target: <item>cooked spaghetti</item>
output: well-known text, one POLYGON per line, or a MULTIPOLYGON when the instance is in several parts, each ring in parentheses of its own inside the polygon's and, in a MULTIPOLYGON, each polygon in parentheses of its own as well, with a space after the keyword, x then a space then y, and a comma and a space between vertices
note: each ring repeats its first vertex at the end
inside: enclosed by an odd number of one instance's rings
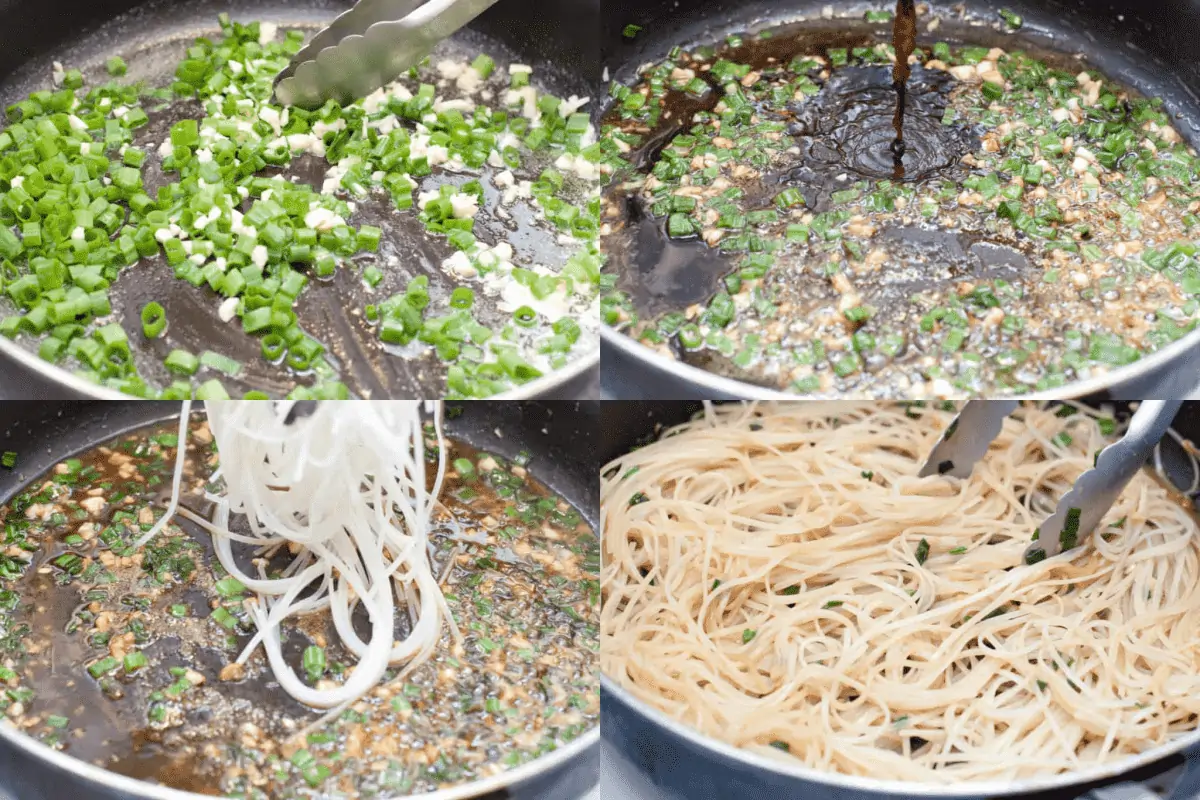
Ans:
POLYGON ((896 780, 935 782, 1006 779, 1075 771, 1147 750, 1196 727, 1200 704, 1200 530, 1191 512, 1149 474, 1137 475, 1095 532, 1076 549, 1029 567, 1021 557, 1037 526, 1110 438, 1114 423, 1091 411, 1025 406, 1006 422, 1003 432, 968 480, 916 477, 922 461, 953 416, 945 410, 874 404, 802 403, 709 407, 704 415, 608 465, 603 477, 602 669, 641 700, 701 732, 742 748, 829 771, 896 780))

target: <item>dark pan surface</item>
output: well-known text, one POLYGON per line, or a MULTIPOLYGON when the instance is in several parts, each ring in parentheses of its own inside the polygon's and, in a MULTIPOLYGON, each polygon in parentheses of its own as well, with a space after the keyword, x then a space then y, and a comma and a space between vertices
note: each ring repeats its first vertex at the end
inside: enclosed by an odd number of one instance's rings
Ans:
MULTIPOLYGON (((354 3, 335 0, 201 2, 153 1, 126 11, 130 4, 50 2, 65 15, 43 14, 0 31, 0 75, 0 104, 6 105, 50 85, 53 62, 79 69, 96 84, 108 80, 103 63, 118 54, 130 65, 126 81, 168 86, 190 42, 199 35, 219 38, 218 13, 229 13, 237 22, 267 21, 313 33, 354 3), (96 9, 124 12, 109 20, 96 9)), ((327 282, 313 281, 295 306, 300 326, 328 348, 326 356, 354 396, 410 398, 442 396, 446 368, 432 350, 385 345, 363 316, 363 308, 402 290, 414 276, 427 275, 433 301, 444 299, 457 284, 439 266, 455 249, 442 237, 430 236, 413 213, 397 213, 384 193, 360 199, 349 224, 378 226, 384 232, 379 254, 358 257, 327 282), (385 279, 371 292, 361 280, 360 269, 375 262, 385 279)), ((240 360, 245 367, 237 378, 200 374, 201 378, 219 377, 235 397, 254 388, 279 396, 312 379, 266 363, 261 357, 259 338, 243 333, 236 321, 224 324, 216 315, 219 295, 174 278, 161 254, 124 271, 109 290, 114 311, 129 337, 138 370, 146 379, 164 387, 172 380, 162 361, 175 348, 197 353, 208 349, 240 360), (171 322, 166 335, 148 342, 141 333, 140 308, 154 300, 163 305, 171 322)), ((526 2, 501 14, 488 14, 438 47, 432 59, 470 60, 483 51, 501 63, 526 63, 534 67, 534 85, 557 95, 587 95, 597 59, 582 38, 562 37, 546 42, 546 2, 526 2)), ((482 212, 475 230, 480 240, 492 244, 505 240, 535 263, 562 264, 570 254, 544 224, 536 224, 527 206, 514 206, 512 224, 482 212)), ((156 114, 149 103, 150 124, 136 131, 134 144, 148 150, 147 188, 153 190, 167 182, 157 166, 157 149, 176 120, 203 116, 195 101, 178 101, 156 114)), ((306 155, 281 173, 320 188, 328 163, 306 155)), ((510 316, 488 303, 478 305, 479 322, 493 327, 510 316)), ((421 190, 470 178, 438 173, 423 180, 421 190)), ((11 4, 20 20, 34 4, 11 4)), ((557 5, 587 9, 586 1, 557 5)), ((484 191, 495 192, 489 180, 484 191)))

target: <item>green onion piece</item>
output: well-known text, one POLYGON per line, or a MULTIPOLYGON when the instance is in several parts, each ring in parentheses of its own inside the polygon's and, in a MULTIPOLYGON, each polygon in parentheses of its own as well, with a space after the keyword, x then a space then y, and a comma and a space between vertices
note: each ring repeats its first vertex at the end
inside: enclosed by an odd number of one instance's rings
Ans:
POLYGON ((363 226, 359 228, 357 235, 357 245, 359 250, 365 250, 373 252, 378 251, 382 233, 380 228, 372 226, 363 226))
POLYGON ((789 188, 778 194, 775 199, 776 205, 782 209, 786 209, 801 205, 805 202, 801 193, 796 188, 789 188))
POLYGON ((1010 30, 1015 30, 1020 29, 1023 25, 1023 18, 1014 12, 1006 8, 1003 8, 998 12, 1010 30))
POLYGON ((164 361, 166 368, 175 373, 189 376, 195 374, 199 367, 199 361, 197 357, 186 351, 176 349, 171 352, 164 361))
POLYGON ((133 651, 125 654, 124 659, 124 668, 127 673, 134 672, 148 665, 148 658, 140 651, 133 651))
POLYGON ((197 121, 192 119, 186 119, 178 122, 173 125, 170 130, 170 141, 175 148, 195 146, 199 141, 199 130, 197 121))
POLYGON ((167 324, 165 309, 158 302, 152 302, 144 306, 141 312, 141 317, 143 332, 146 338, 157 338, 165 331, 167 324))
POLYGON ((1076 546, 1080 524, 1082 509, 1076 508, 1070 508, 1067 513, 1067 517, 1059 537, 1061 548, 1064 551, 1072 549, 1076 546))
POLYGON ((331 774, 331 770, 325 764, 315 763, 303 769, 303 775, 306 782, 312 787, 319 786, 331 774))
POLYGON ((310 679, 313 683, 322 676, 326 670, 326 658, 324 648, 313 645, 306 648, 303 654, 302 661, 302 665, 310 679))
POLYGON ((218 606, 210 615, 212 619, 226 629, 231 630, 237 627, 238 621, 227 609, 222 606, 218 606))
POLYGON ((199 361, 200 364, 228 375, 233 376, 239 375, 242 369, 242 364, 236 360, 214 352, 206 351, 201 354, 199 361))
POLYGON ((11 451, 4 451, 0 456, 0 466, 10 470, 14 469, 17 462, 18 453, 11 451))
POLYGON ((272 333, 262 338, 261 345, 262 356, 267 360, 274 362, 283 357, 286 351, 286 343, 280 334, 272 333))
POLYGON ((485 54, 481 54, 476 57, 471 66, 479 73, 482 78, 486 79, 491 75, 495 67, 495 63, 493 59, 485 54))
POLYGON ((114 657, 106 657, 93 663, 87 667, 89 673, 94 678, 99 678, 115 670, 121 665, 114 657))
POLYGON ((225 598, 241 595, 246 591, 246 587, 238 580, 230 575, 216 582, 215 587, 218 594, 225 598))
POLYGON ((928 557, 930 550, 930 546, 927 540, 923 538, 916 549, 915 555, 918 564, 923 565, 928 557))
POLYGON ((456 287, 451 294, 450 303, 451 307, 461 309, 469 309, 473 305, 475 297, 473 290, 467 287, 456 287))
POLYGON ((848 309, 844 312, 845 319, 853 323, 860 324, 870 319, 873 313, 873 308, 862 306, 852 308, 848 309))
POLYGON ((195 398, 202 400, 226 400, 230 399, 229 395, 219 380, 213 379, 202 384, 195 390, 195 398))
POLYGON ((537 314, 533 309, 528 306, 522 306, 513 312, 513 318, 516 323, 523 327, 531 327, 535 325, 537 321, 537 314))
POLYGON ((541 371, 524 361, 517 353, 516 348, 505 348, 497 352, 497 360, 506 373, 522 383, 527 382, 542 376, 541 371))
POLYGON ((475 468, 472 462, 465 458, 458 458, 453 461, 453 468, 465 479, 469 479, 475 475, 475 468))

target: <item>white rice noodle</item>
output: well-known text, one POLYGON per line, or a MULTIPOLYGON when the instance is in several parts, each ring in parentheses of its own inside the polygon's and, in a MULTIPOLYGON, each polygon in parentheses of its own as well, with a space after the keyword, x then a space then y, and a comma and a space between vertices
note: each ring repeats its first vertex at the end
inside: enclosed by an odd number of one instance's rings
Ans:
MULTIPOLYGON (((285 424, 292 403, 232 401, 207 404, 209 422, 220 454, 225 493, 207 496, 216 506, 211 522, 183 509, 182 513, 211 532, 215 551, 224 569, 258 596, 247 605, 259 632, 237 660, 244 663, 261 643, 278 682, 293 698, 312 707, 331 708, 351 704, 378 685, 391 664, 404 664, 406 673, 431 657, 446 623, 456 638, 460 637, 428 558, 428 522, 445 474, 445 446, 439 446, 434 491, 426 491, 424 440, 419 401, 318 403, 313 414, 285 424), (281 654, 280 627, 287 618, 328 608, 342 644, 359 659, 346 682, 316 689, 300 679, 281 654), (265 576, 265 557, 286 545, 293 551, 293 559, 279 577, 265 576), (401 641, 395 641, 396 600, 406 604, 412 632, 401 641), (363 641, 350 622, 359 604, 365 607, 371 626, 370 641, 363 641), (235 560, 235 547, 250 547, 256 557, 257 575, 246 574, 235 560), (229 531, 230 515, 244 515, 251 535, 229 531), (300 594, 315 584, 316 590, 300 600, 300 594)), ((189 404, 184 403, 172 499, 166 515, 144 536, 140 545, 157 534, 178 509, 184 459, 189 404)), ((438 438, 441 443, 441 404, 433 411, 438 438)))

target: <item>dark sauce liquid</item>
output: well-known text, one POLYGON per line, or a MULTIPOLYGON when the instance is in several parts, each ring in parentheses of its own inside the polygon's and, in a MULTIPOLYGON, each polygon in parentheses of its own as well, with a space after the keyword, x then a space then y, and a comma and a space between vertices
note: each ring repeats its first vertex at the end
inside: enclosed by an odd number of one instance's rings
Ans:
MULTIPOLYGON (((971 129, 942 122, 954 83, 950 74, 906 65, 904 120, 908 136, 899 178, 892 146, 895 139, 895 94, 891 81, 894 65, 856 63, 816 78, 822 92, 801 103, 756 102, 756 109, 764 118, 785 123, 788 140, 799 148, 799 154, 767 168, 758 179, 739 183, 745 208, 768 208, 782 186, 800 189, 807 208, 818 214, 833 207, 832 195, 859 180, 888 180, 915 183, 927 180, 960 180, 960 157, 979 145, 971 129)), ((735 271, 739 256, 710 246, 698 237, 672 238, 667 235, 662 217, 651 213, 651 203, 638 192, 626 192, 617 181, 605 193, 617 220, 604 245, 611 271, 618 276, 617 288, 628 296, 639 318, 649 319, 696 304, 708 302, 723 276, 735 271)), ((674 89, 665 93, 663 115, 652 125, 622 119, 618 104, 609 108, 604 121, 640 137, 625 158, 634 170, 649 173, 673 141, 713 110, 723 95, 721 82, 701 65, 725 59, 758 71, 782 70, 796 58, 827 53, 830 49, 872 48, 880 43, 880 32, 876 25, 852 26, 841 20, 817 20, 776 30, 770 37, 744 36, 704 60, 679 59, 680 67, 690 67, 713 89, 702 96, 674 89)), ((707 361, 708 351, 677 351, 675 356, 693 365, 731 375, 729 368, 707 361)), ((974 263, 973 255, 954 244, 949 260, 974 263)), ((929 258, 924 242, 915 244, 913 258, 929 258)), ((897 290, 899 301, 912 292, 910 285, 897 290)), ((909 40, 915 53, 915 22, 909 40)))
POLYGON ((917 29, 917 18, 915 0, 898 0, 895 17, 893 38, 896 60, 893 70, 893 82, 897 97, 897 105, 894 118, 894 126, 896 137, 892 145, 897 180, 903 180, 905 171, 903 160, 906 150, 904 138, 904 121, 908 80, 911 75, 909 60, 915 49, 917 29))

